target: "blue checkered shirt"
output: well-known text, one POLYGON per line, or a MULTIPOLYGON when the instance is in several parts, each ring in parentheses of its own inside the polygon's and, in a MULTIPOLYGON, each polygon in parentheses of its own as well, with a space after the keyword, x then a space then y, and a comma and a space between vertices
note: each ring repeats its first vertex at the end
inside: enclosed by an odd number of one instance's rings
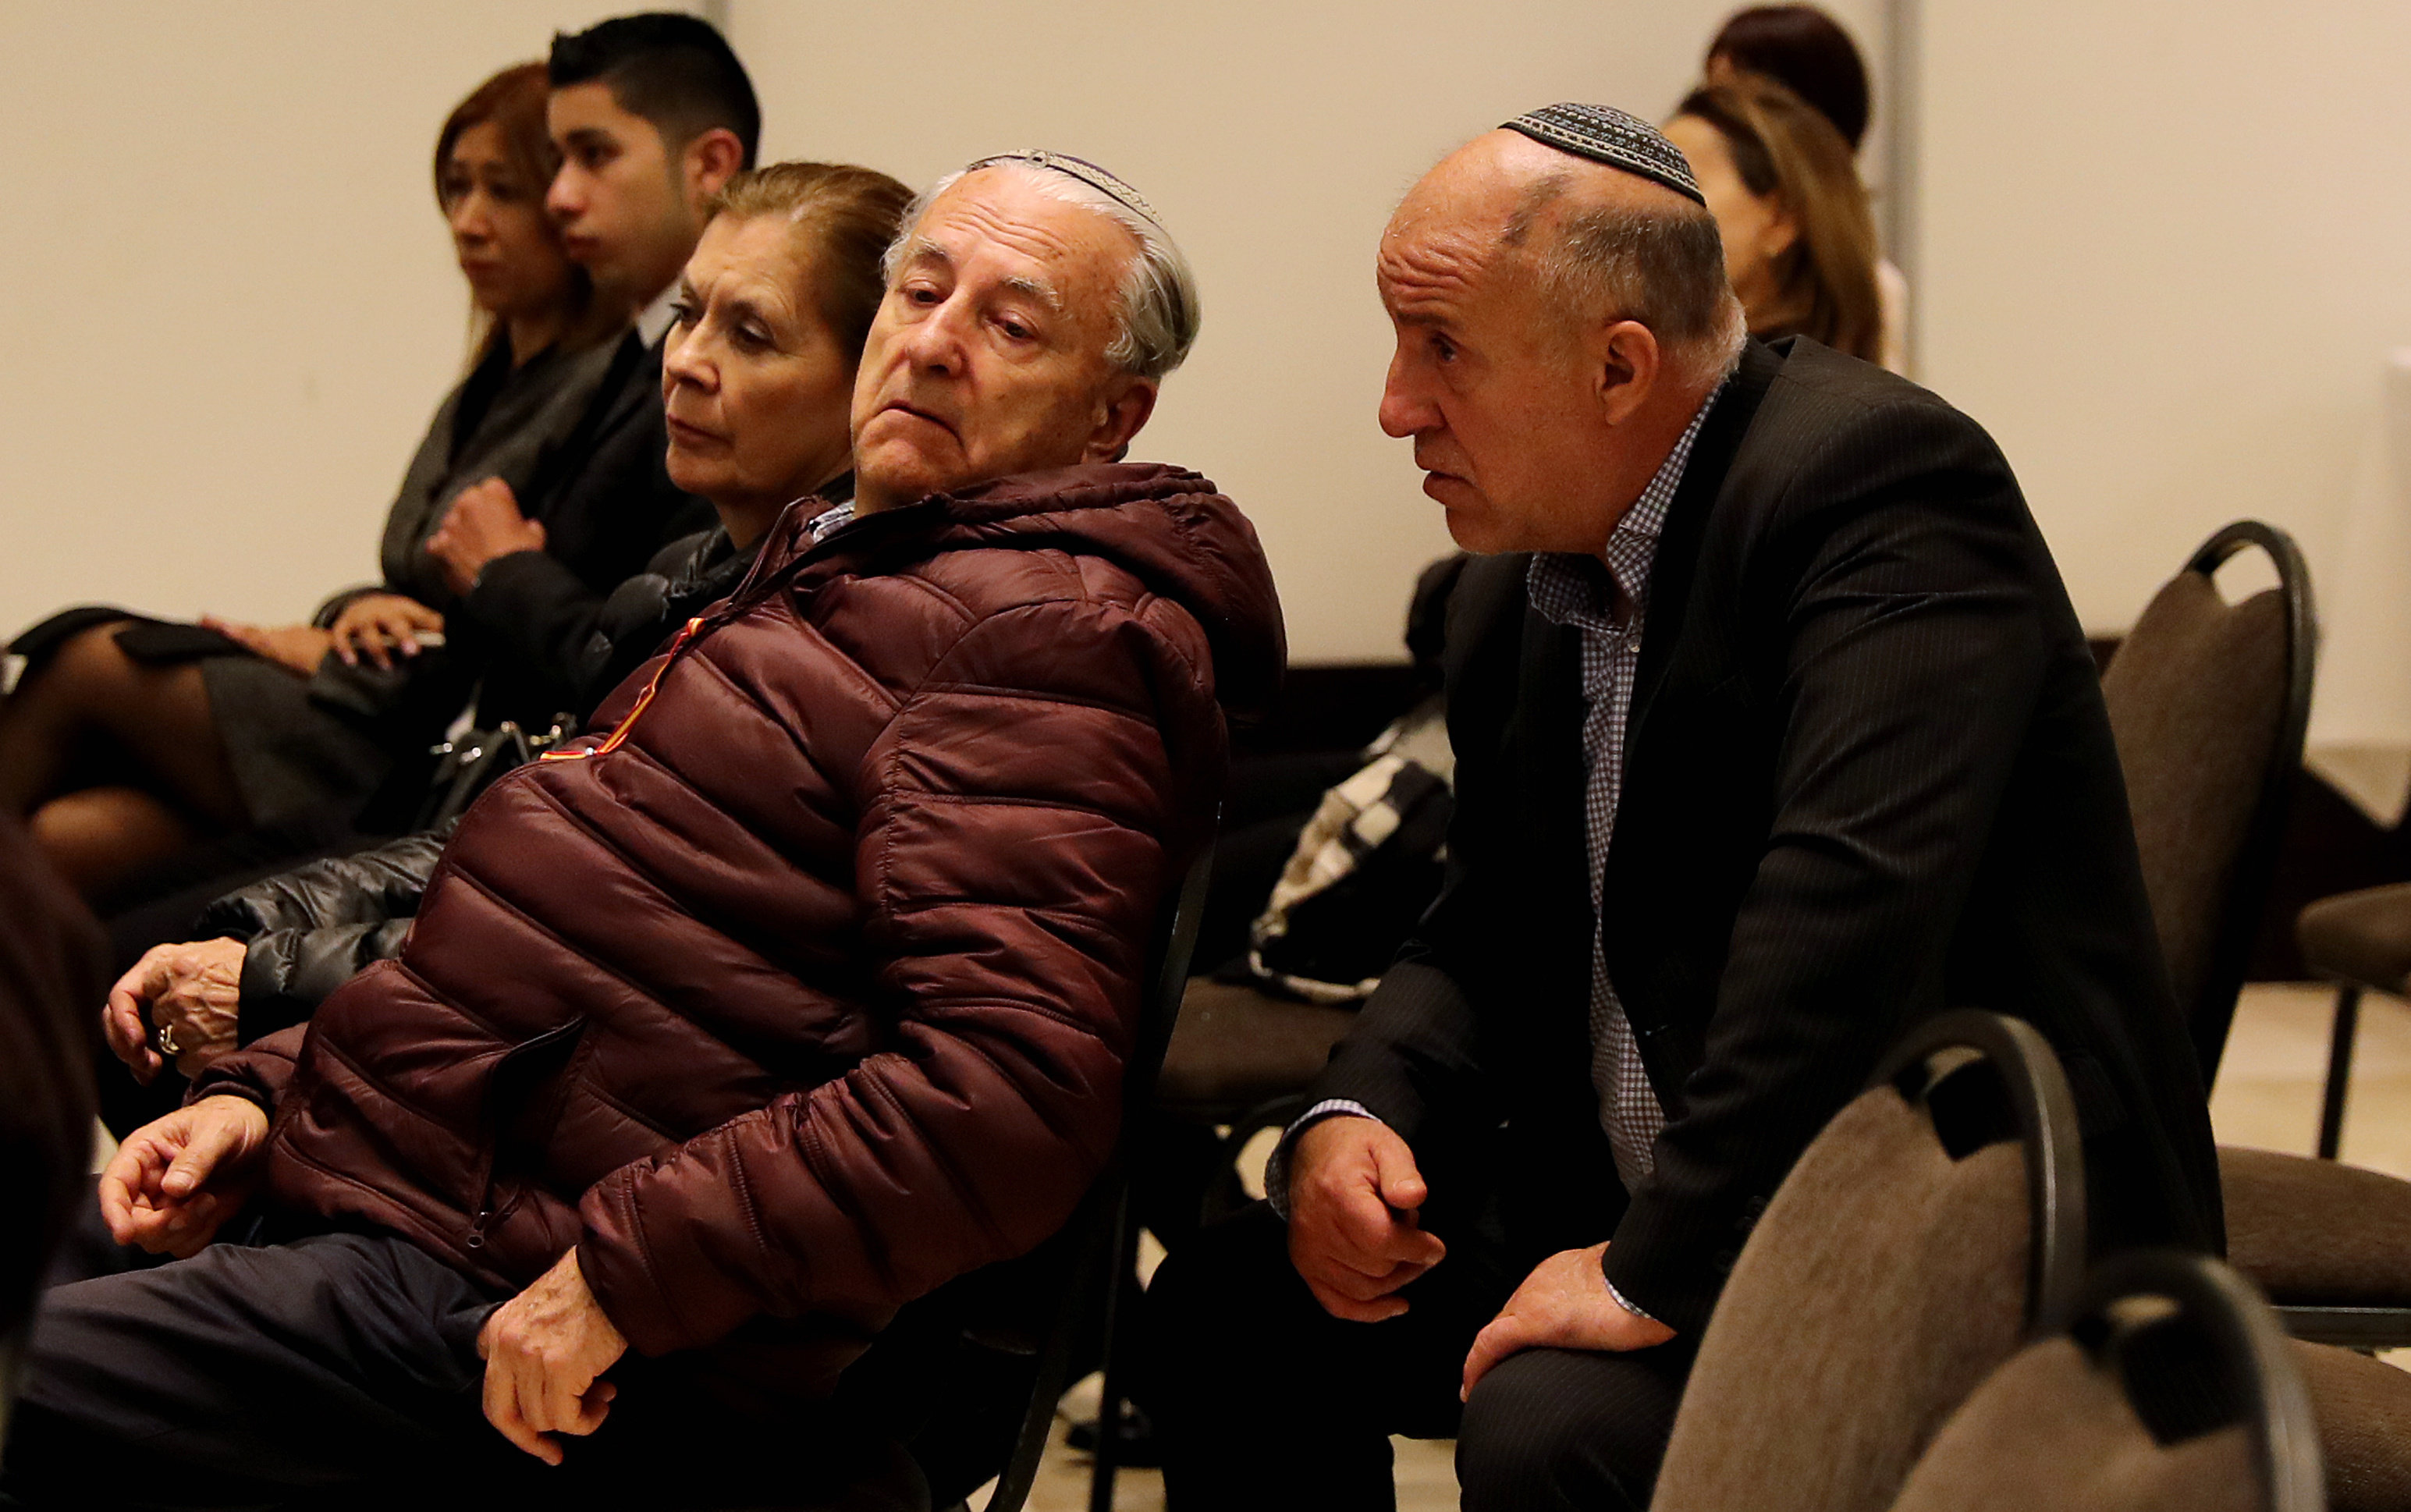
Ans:
MULTIPOLYGON (((1646 609, 1649 576, 1664 521, 1705 417, 1721 391, 1721 385, 1702 404, 1645 488, 1612 532, 1603 556, 1536 553, 1527 572, 1527 600, 1543 617, 1581 632, 1587 869, 1595 922, 1601 916, 1602 877, 1620 796, 1626 734, 1646 609)), ((1600 930, 1593 930, 1590 1017, 1593 1043, 1593 1082, 1619 1176, 1629 1192, 1654 1167, 1654 1140, 1666 1122, 1604 961, 1600 930)), ((1375 1116, 1352 1098, 1320 1101, 1288 1127, 1266 1170, 1267 1194, 1277 1211, 1287 1216, 1287 1161, 1297 1137, 1310 1125, 1332 1115, 1375 1116)), ((1640 1317, 1650 1317, 1609 1284, 1617 1302, 1640 1317)))
POLYGON ((1654 1141, 1666 1121, 1604 960, 1602 880, 1620 800, 1628 723, 1647 606, 1650 574, 1666 516, 1709 405, 1703 404, 1642 494, 1615 528, 1602 555, 1542 553, 1532 557, 1527 575, 1527 597, 1533 609, 1550 621, 1579 631, 1581 646, 1585 828, 1589 895, 1596 922, 1591 939, 1592 1079, 1618 1174, 1628 1191, 1635 1190, 1654 1166, 1654 1141))

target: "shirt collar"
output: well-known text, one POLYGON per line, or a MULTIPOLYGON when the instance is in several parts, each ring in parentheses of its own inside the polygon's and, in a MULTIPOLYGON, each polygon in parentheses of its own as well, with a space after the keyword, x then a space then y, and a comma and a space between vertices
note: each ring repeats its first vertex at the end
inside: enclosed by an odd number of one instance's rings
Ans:
POLYGON ((1603 559, 1587 554, 1535 553, 1527 571, 1527 595, 1534 608, 1552 622, 1594 631, 1615 630, 1617 595, 1636 604, 1645 594, 1649 570, 1667 513, 1677 491, 1704 419, 1724 389, 1721 383, 1702 403, 1652 478, 1612 531, 1603 559))
POLYGON ((660 345, 675 317, 674 306, 679 294, 679 283, 674 280, 636 315, 635 325, 640 338, 648 348, 660 345))

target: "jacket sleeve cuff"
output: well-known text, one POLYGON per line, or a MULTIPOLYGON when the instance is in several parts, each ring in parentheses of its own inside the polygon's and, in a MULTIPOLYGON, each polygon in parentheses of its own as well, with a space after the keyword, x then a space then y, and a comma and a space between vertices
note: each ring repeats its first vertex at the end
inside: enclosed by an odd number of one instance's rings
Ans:
MULTIPOLYGON (((1612 1279, 1606 1279, 1605 1284, 1612 1300, 1627 1313, 1646 1321, 1664 1323, 1663 1319, 1659 1318, 1634 1301, 1619 1289, 1612 1279)), ((1604 1255, 1601 1266, 1604 1272, 1604 1255)))
POLYGON ((1377 1117, 1361 1103, 1348 1098, 1327 1098, 1312 1106, 1287 1127, 1268 1160, 1264 1176, 1267 1202, 1285 1222, 1289 1215, 1288 1190, 1290 1163, 1295 1142, 1308 1127, 1333 1116, 1377 1117))
POLYGON ((1703 1330, 1761 1203, 1746 1203, 1731 1223, 1715 1215, 1722 1205, 1671 1199, 1645 1186, 1633 1196, 1604 1257, 1603 1271, 1611 1289, 1624 1304, 1682 1333, 1696 1336, 1703 1330))
POLYGON ((184 1100, 187 1106, 212 1096, 238 1096, 251 1100, 272 1117, 294 1073, 308 1027, 299 1025, 255 1041, 206 1068, 189 1088, 184 1100))
POLYGON ((740 1299, 717 1295, 709 1286, 689 1286, 674 1297, 662 1286, 634 1188, 636 1177, 650 1167, 641 1160, 610 1174, 589 1189, 579 1206, 585 1229, 577 1247, 581 1273, 601 1308, 635 1350, 649 1358, 714 1343, 758 1310, 740 1299))
POLYGON ((507 633, 524 624, 534 613, 533 607, 563 595, 582 595, 589 591, 582 581, 562 561, 539 550, 526 549, 499 556, 487 562, 460 604, 465 615, 500 632, 507 633))

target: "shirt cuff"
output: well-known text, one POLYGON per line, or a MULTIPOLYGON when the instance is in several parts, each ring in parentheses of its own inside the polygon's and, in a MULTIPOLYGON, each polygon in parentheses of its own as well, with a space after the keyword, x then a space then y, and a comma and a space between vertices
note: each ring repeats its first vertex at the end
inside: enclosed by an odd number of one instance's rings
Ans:
POLYGON ((1267 1202, 1285 1222, 1289 1215, 1288 1194, 1288 1168, 1294 1142, 1308 1127, 1334 1116, 1377 1117, 1366 1107, 1352 1099, 1333 1098, 1317 1103, 1290 1124, 1267 1162, 1265 1179, 1267 1202))
POLYGON ((1602 1279, 1613 1300, 1627 1312, 1644 1320, 1663 1325, 1661 1320, 1634 1303, 1602 1272, 1602 1279))

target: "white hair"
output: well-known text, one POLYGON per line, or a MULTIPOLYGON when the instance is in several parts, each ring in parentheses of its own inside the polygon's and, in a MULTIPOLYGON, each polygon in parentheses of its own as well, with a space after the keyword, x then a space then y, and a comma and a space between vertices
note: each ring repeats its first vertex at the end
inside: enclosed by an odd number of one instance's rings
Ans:
POLYGON ((902 229, 883 258, 883 270, 891 283, 920 222, 933 202, 971 171, 1015 171, 1046 196, 1104 215, 1134 238, 1138 247, 1123 276, 1115 337, 1104 354, 1118 368, 1142 377, 1158 380, 1182 365, 1198 334, 1202 311, 1195 277, 1184 254, 1160 224, 1125 202, 1070 171, 1028 159, 1012 157, 985 161, 944 175, 917 196, 903 214, 902 229))

